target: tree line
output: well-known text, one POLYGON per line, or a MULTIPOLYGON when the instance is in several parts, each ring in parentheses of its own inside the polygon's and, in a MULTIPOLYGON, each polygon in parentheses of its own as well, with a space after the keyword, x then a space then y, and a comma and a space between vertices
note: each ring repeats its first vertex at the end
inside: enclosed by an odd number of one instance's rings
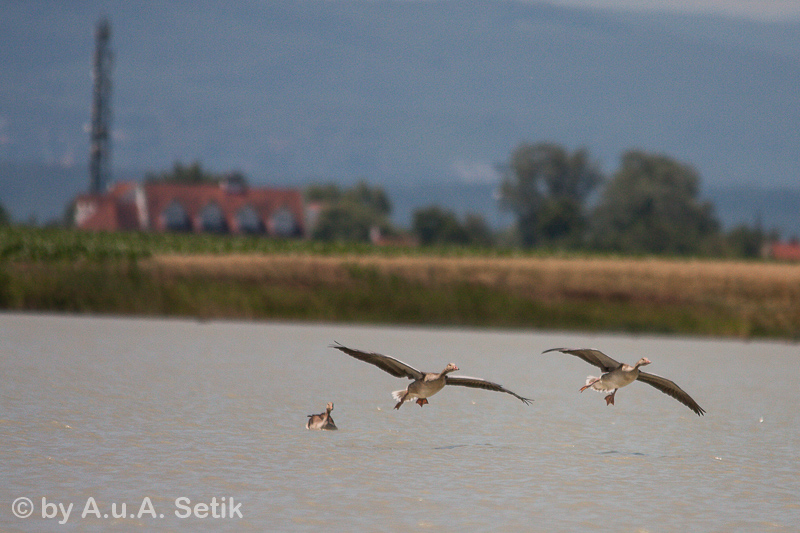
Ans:
POLYGON ((777 233, 766 234, 761 227, 740 226, 723 233, 711 203, 700 198, 700 176, 692 166, 664 155, 631 149, 622 155, 619 170, 606 177, 585 148, 570 151, 559 144, 543 142, 535 144, 523 143, 512 152, 508 162, 502 166, 497 208, 513 213, 515 220, 513 227, 500 232, 492 232, 481 215, 467 214, 462 220, 451 210, 435 205, 414 210, 411 229, 403 230, 390 224, 391 204, 384 190, 362 182, 350 189, 342 189, 333 184, 308 186, 305 198, 324 205, 311 236, 323 240, 368 240, 371 228, 378 228, 382 234, 391 236, 409 232, 423 245, 511 246, 551 250, 594 251, 633 254, 701 255, 739 257, 757 257, 765 241, 777 239, 777 233))
MULTIPOLYGON (((778 231, 766 231, 759 226, 740 225, 726 232, 722 230, 711 203, 699 197, 701 177, 692 166, 665 155, 630 149, 621 156, 619 168, 607 177, 585 147, 571 151, 554 142, 521 143, 512 151, 508 161, 499 167, 501 178, 497 190, 498 208, 514 215, 515 223, 509 228, 494 232, 480 214, 470 214, 460 217, 452 210, 438 205, 426 206, 413 211, 411 228, 401 228, 391 222, 391 202, 383 188, 363 181, 348 189, 332 183, 312 184, 304 190, 306 201, 320 207, 310 238, 325 241, 369 241, 376 233, 386 238, 413 239, 421 245, 454 245, 484 247, 512 247, 553 251, 592 251, 631 254, 697 255, 731 257, 758 257, 765 243, 778 240, 778 231)), ((189 165, 175 164, 171 170, 145 175, 146 182, 213 183, 223 180, 246 184, 246 177, 240 172, 220 174, 206 171, 198 161, 189 165)), ((0 225, 11 223, 8 214, 0 205, 0 225)), ((73 219, 69 211, 64 220, 73 219)))

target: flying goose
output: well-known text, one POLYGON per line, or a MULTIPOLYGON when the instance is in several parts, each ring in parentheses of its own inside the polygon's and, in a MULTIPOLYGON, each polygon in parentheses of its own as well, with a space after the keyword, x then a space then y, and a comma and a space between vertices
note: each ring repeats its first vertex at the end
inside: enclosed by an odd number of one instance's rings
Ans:
POLYGON ((562 353, 574 355, 595 366, 599 367, 603 373, 600 377, 587 376, 586 385, 580 389, 580 393, 589 388, 599 391, 613 391, 605 397, 607 405, 614 405, 614 397, 618 389, 638 380, 646 383, 674 398, 688 407, 699 416, 706 413, 690 396, 671 380, 638 370, 641 367, 652 363, 648 358, 642 358, 633 366, 622 364, 618 362, 596 349, 580 349, 552 348, 542 353, 557 351, 562 353))
POLYGON ((336 430, 338 429, 334 422, 333 418, 330 416, 330 412, 333 410, 334 406, 333 402, 328 402, 326 408, 326 412, 320 414, 308 415, 308 420, 306 426, 307 429, 332 430, 336 430))
POLYGON ((348 348, 338 343, 330 346, 360 360, 372 364, 396 377, 404 377, 414 380, 406 389, 392 392, 393 397, 397 403, 394 408, 399 409, 404 402, 416 399, 416 403, 421 407, 429 403, 427 399, 441 390, 446 385, 455 385, 483 389, 511 394, 527 405, 533 400, 520 396, 498 384, 483 379, 463 376, 451 376, 450 373, 459 369, 455 364, 449 363, 441 373, 422 372, 392 357, 376 353, 370 353, 348 348))

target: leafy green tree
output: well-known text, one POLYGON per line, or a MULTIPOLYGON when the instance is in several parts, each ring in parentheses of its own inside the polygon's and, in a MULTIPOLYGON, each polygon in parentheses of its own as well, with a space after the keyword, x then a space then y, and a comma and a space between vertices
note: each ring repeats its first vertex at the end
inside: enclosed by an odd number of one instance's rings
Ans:
POLYGON ((632 150, 623 154, 620 167, 606 187, 593 216, 593 243, 601 249, 637 253, 660 253, 683 254, 697 253, 701 248, 704 240, 718 234, 719 224, 713 213, 713 205, 698 200, 700 177, 692 167, 665 156, 632 150))
POLYGON ((471 244, 483 246, 491 246, 494 242, 494 238, 491 230, 483 216, 471 213, 466 215, 464 223, 464 228, 471 244))
POLYGON ((339 202, 326 207, 321 212, 312 233, 312 238, 327 241, 367 241, 372 227, 380 222, 373 211, 365 206, 350 202, 339 202))
POLYGON ((10 224, 11 219, 9 214, 8 211, 3 207, 5 206, 0 205, 0 226, 4 226, 10 224))
POLYGON ((517 228, 523 245, 530 246, 541 244, 562 244, 579 241, 586 225, 585 203, 590 194, 602 183, 603 177, 597 164, 591 161, 587 150, 582 148, 571 153, 561 146, 551 143, 522 144, 514 150, 500 186, 500 207, 515 213, 517 217, 517 228))
POLYGON ((440 244, 447 243, 467 245, 467 244, 488 245, 492 243, 492 234, 482 216, 468 213, 463 224, 458 218, 455 213, 437 206, 416 209, 413 215, 412 230, 422 244, 440 244))
POLYGON ((158 173, 148 173, 145 177, 145 181, 150 182, 161 182, 183 184, 215 184, 225 180, 231 183, 242 186, 246 185, 246 178, 241 172, 235 172, 220 174, 207 171, 203 168, 200 162, 196 161, 188 165, 184 165, 180 162, 176 162, 171 170, 158 173))
POLYGON ((762 251, 765 244, 779 240, 779 233, 775 230, 767 233, 758 223, 754 228, 746 225, 740 225, 730 230, 725 236, 725 240, 729 254, 735 257, 754 258, 761 257, 762 251))
POLYGON ((382 235, 392 235, 396 232, 388 220, 391 207, 388 197, 381 187, 370 187, 366 182, 361 182, 351 189, 343 190, 334 184, 317 184, 307 187, 305 196, 308 201, 322 202, 323 207, 312 231, 312 238, 329 241, 343 240, 356 241, 369 241, 371 229, 377 227, 382 235))
POLYGON ((412 232, 418 237, 421 244, 425 245, 446 243, 467 244, 470 236, 452 211, 445 210, 438 206, 431 206, 425 208, 417 209, 413 214, 412 232))
POLYGON ((385 216, 389 216, 391 212, 391 204, 388 197, 383 188, 379 187, 370 187, 367 183, 362 180, 354 187, 344 194, 344 198, 368 207, 377 213, 385 216))
POLYGON ((339 186, 333 183, 327 183, 325 184, 312 184, 307 187, 304 195, 306 200, 312 202, 321 202, 332 203, 340 201, 343 197, 343 193, 339 186))

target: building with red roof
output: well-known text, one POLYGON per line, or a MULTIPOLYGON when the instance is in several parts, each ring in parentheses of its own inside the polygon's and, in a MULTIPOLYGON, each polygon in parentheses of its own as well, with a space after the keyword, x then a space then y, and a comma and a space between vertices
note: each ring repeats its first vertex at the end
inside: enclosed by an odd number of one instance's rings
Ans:
POLYGON ((772 242, 767 245, 764 255, 768 258, 783 261, 800 261, 800 243, 796 240, 791 240, 787 242, 772 242))
POLYGON ((299 190, 249 187, 240 182, 226 180, 218 184, 182 184, 159 182, 140 184, 132 182, 116 183, 106 194, 86 194, 78 196, 75 202, 75 225, 81 229, 104 231, 120 231, 129 230, 163 232, 178 231, 201 233, 261 234, 278 237, 301 237, 306 235, 305 213, 302 195, 299 190))

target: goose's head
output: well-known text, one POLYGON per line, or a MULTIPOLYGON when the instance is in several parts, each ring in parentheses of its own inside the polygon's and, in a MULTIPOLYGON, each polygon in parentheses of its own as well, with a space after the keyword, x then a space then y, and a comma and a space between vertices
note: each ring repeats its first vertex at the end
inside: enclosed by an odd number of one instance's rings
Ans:
POLYGON ((460 369, 453 363, 449 363, 444 370, 444 373, 448 373, 450 372, 457 371, 460 369))
POLYGON ((334 408, 334 403, 332 402, 328 402, 326 408, 328 412, 332 411, 334 408))
POLYGON ((643 358, 640 359, 635 366, 636 366, 636 368, 650 364, 651 364, 651 361, 648 359, 643 357, 643 358))

